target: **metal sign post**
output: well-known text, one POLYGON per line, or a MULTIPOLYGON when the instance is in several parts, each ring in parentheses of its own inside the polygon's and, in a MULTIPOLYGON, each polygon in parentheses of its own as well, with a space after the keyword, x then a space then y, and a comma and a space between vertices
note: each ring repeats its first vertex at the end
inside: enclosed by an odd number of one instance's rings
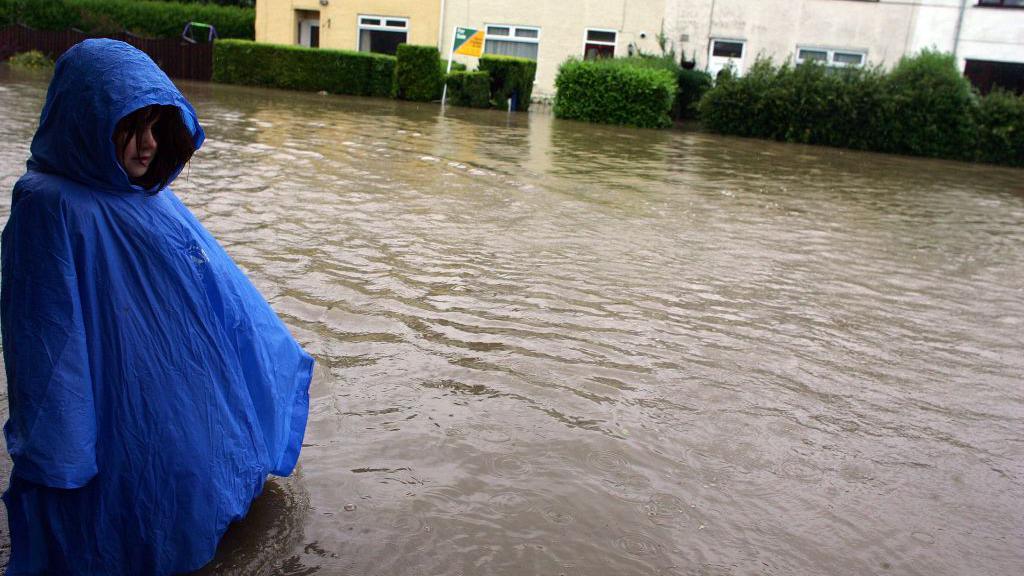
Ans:
POLYGON ((456 26, 453 33, 453 41, 449 56, 442 97, 442 108, 445 106, 447 93, 447 77, 451 72, 454 54, 460 54, 478 58, 483 54, 485 33, 474 29, 462 28, 456 26))

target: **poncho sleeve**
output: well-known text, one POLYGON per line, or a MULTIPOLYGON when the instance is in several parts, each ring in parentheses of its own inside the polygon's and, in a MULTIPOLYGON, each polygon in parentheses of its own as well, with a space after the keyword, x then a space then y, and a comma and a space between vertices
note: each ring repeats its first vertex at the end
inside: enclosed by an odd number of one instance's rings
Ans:
POLYGON ((10 417, 4 428, 6 442, 14 463, 14 474, 25 480, 53 488, 77 488, 86 484, 96 473, 96 421, 82 310, 71 243, 66 223, 66 206, 57 193, 49 191, 30 192, 15 186, 10 219, 3 232, 0 253, 2 276, 0 287, 0 305, 3 351, 8 382, 10 417))

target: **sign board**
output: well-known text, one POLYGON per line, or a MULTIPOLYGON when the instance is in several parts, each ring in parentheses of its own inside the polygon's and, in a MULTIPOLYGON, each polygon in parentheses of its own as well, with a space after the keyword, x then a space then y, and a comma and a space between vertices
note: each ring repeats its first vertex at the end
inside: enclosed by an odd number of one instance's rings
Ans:
POLYGON ((454 53, 478 58, 482 55, 484 48, 484 40, 485 32, 461 27, 456 29, 454 41, 454 53))

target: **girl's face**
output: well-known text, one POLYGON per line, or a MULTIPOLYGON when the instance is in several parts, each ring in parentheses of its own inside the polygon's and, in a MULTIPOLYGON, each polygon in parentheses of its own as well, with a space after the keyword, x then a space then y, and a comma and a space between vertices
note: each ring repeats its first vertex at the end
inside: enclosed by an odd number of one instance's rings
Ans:
POLYGON ((156 153, 158 144, 152 133, 152 129, 158 118, 154 118, 151 122, 147 123, 138 142, 135 133, 125 135, 130 137, 120 148, 118 159, 129 177, 133 179, 138 179, 145 175, 156 153))

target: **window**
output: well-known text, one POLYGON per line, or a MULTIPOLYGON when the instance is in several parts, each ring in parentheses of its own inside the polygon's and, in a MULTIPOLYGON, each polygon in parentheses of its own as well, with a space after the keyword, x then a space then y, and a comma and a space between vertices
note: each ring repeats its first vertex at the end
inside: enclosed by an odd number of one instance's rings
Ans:
POLYGON ((1024 63, 1019 63, 973 60, 966 60, 965 75, 982 94, 987 94, 997 86, 1024 96, 1024 63))
POLYGON ((738 59, 743 57, 744 43, 740 42, 716 40, 713 43, 712 55, 715 57, 734 58, 738 59))
POLYGON ((819 62, 829 67, 835 67, 839 68, 843 67, 860 66, 864 65, 866 59, 866 55, 863 51, 847 50, 837 50, 822 48, 812 48, 798 47, 797 52, 797 63, 800 64, 808 61, 819 62))
POLYGON ((1024 0, 978 0, 978 6, 1001 7, 1005 7, 1024 8, 1024 0))
POLYGON ((584 59, 589 60, 614 57, 616 48, 617 32, 612 30, 592 29, 586 30, 586 37, 584 49, 584 59))
POLYGON ((297 43, 302 46, 315 48, 319 47, 319 39, 320 23, 318 11, 302 10, 296 10, 297 34, 297 43))
POLYGON ((500 25, 488 25, 486 28, 485 53, 490 54, 522 57, 537 61, 539 46, 539 28, 535 27, 500 25))
POLYGON ((407 43, 409 22, 407 18, 377 16, 359 16, 359 27, 358 50, 365 52, 373 52, 394 55, 397 51, 398 44, 407 43))

